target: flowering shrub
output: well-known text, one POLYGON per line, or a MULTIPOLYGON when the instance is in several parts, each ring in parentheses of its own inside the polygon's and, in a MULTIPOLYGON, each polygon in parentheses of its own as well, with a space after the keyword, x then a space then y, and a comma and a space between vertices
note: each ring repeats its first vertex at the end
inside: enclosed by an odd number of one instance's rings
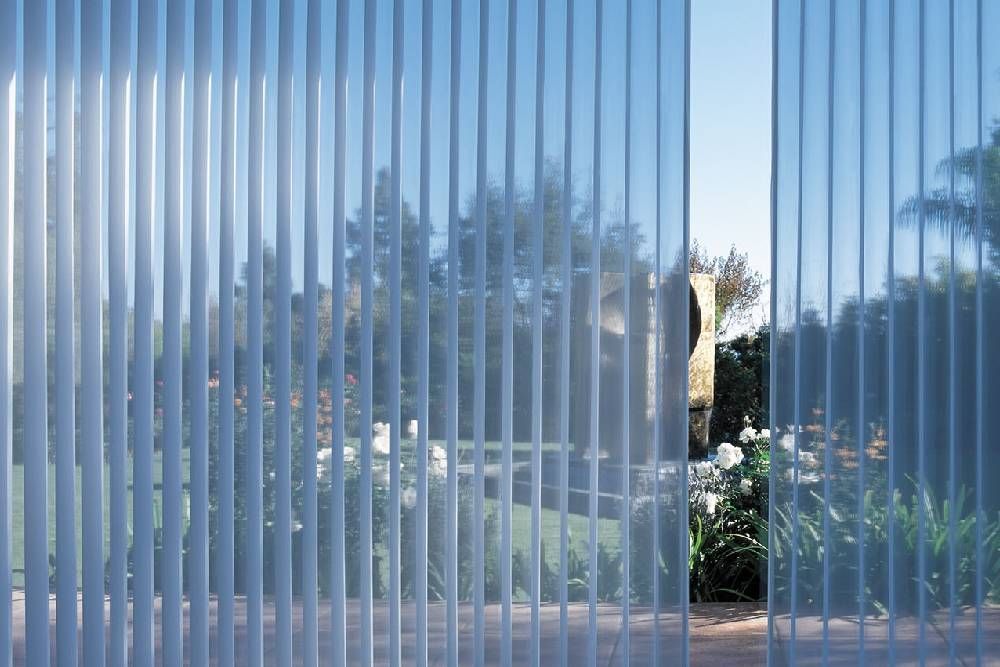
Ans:
MULTIPOLYGON (((767 543, 768 431, 744 430, 739 445, 721 443, 713 459, 691 464, 689 490, 691 539, 690 592, 693 601, 720 601, 758 598, 762 596, 767 543)), ((374 591, 378 595, 387 588, 386 557, 390 473, 388 460, 390 427, 380 422, 372 425, 373 483, 374 591)), ((652 544, 646 541, 653 533, 650 522, 655 520, 649 494, 633 488, 631 593, 634 600, 647 603, 652 592, 652 544)), ((400 506, 404 535, 408 535, 417 519, 416 460, 414 442, 402 450, 400 506)), ((598 544, 598 600, 615 601, 622 595, 621 554, 612 544, 598 544)), ((430 443, 427 454, 430 515, 441 516, 445 508, 448 459, 445 447, 430 443)), ((445 535, 429 535, 429 598, 444 599, 445 535)), ((569 547, 569 590, 571 601, 587 600, 589 575, 587 555, 569 547)), ((360 459, 352 446, 344 447, 346 515, 356 517, 360 459)), ((460 536, 459 589, 470 593, 475 574, 472 568, 471 535, 460 536)), ((321 511, 329 507, 328 481, 332 468, 333 450, 322 446, 317 455, 321 511)), ((515 548, 512 573, 516 594, 530 590, 530 555, 515 548)), ((542 558, 542 600, 557 601, 560 587, 557 563, 542 558)), ((485 563, 485 584, 487 596, 499 595, 500 575, 499 562, 491 551, 485 563)), ((471 527, 471 488, 460 484, 460 531, 471 527)), ((356 552, 347 555, 348 594, 356 593, 358 566, 356 552)), ((488 512, 485 529, 488 544, 499 540, 497 517, 488 512)), ((403 588, 410 591, 414 581, 410 558, 402 561, 403 588)), ((356 543, 357 520, 353 519, 347 523, 347 545, 356 543)), ((671 580, 664 561, 660 562, 662 588, 671 580)), ((418 424, 406 429, 409 441, 418 431, 418 424)), ((433 533, 444 526, 431 520, 428 524, 433 533)), ((326 589, 325 573, 321 573, 321 585, 326 589)), ((321 523, 326 511, 320 512, 321 523)))
MULTIPOLYGON (((747 420, 730 442, 718 445, 714 458, 689 465, 690 597, 693 601, 762 599, 766 578, 769 471, 777 465, 772 529, 776 563, 788 560, 788 549, 796 549, 800 570, 821 568, 824 545, 822 502, 826 434, 808 423, 798 430, 798 475, 790 475, 797 440, 791 428, 775 430, 773 462, 768 454, 771 432, 754 429, 747 420), (788 505, 793 485, 800 491, 800 511, 794 515, 788 505), (792 518, 800 528, 796 543, 791 538, 792 518)), ((866 449, 870 487, 864 494, 865 550, 884 551, 891 525, 896 526, 899 580, 913 580, 917 575, 899 564, 916 563, 918 508, 915 480, 901 479, 892 504, 885 502, 885 447, 882 427, 874 427, 866 449)), ((638 604, 649 604, 655 584, 653 574, 659 569, 660 600, 671 599, 671 555, 662 550, 654 563, 653 524, 656 518, 651 481, 638 473, 632 484, 630 596, 638 604)), ((430 441, 427 450, 428 474, 428 597, 433 600, 445 598, 448 455, 442 444, 430 441)), ((373 593, 386 596, 389 582, 389 426, 372 424, 372 491, 373 593)), ((417 436, 424 424, 401 422, 400 512, 402 545, 401 582, 404 595, 414 596, 416 560, 412 551, 417 522, 417 436)), ((331 538, 334 501, 330 476, 333 469, 331 389, 320 386, 317 417, 318 541, 320 563, 331 563, 331 538)), ((975 553, 975 506, 964 487, 956 490, 956 506, 929 487, 925 496, 926 544, 947 545, 951 512, 957 516, 959 554, 975 553)), ((356 437, 349 437, 343 451, 347 595, 360 594, 360 453, 356 437)), ((459 594, 470 598, 475 576, 473 546, 475 487, 460 476, 458 506, 459 594)), ((829 515, 831 575, 840 579, 856 581, 857 546, 851 541, 858 530, 858 514, 840 511, 829 515)), ((305 464, 300 402, 293 395, 292 446, 293 563, 301 560, 305 464)), ((611 528, 597 545, 598 601, 621 600, 623 579, 619 537, 611 528)), ((983 530, 984 586, 987 601, 1000 600, 1000 516, 989 515, 983 530)), ((237 590, 246 578, 245 456, 236 456, 235 555, 237 590)), ((936 608, 950 599, 948 549, 927 548, 928 604, 936 608)), ((567 551, 569 600, 587 601, 590 572, 586 545, 575 539, 567 551)), ((264 591, 273 592, 275 485, 264 478, 264 591)), ((561 585, 558 544, 542 537, 542 601, 558 600, 561 585)), ((866 598, 874 614, 886 613, 884 561, 873 558, 865 560, 865 580, 874 583, 866 598)), ((512 573, 515 599, 527 598, 532 565, 529 553, 514 544, 512 573)), ((850 474, 830 481, 834 507, 857 507, 857 477, 850 474)), ((500 599, 499 548, 486 553, 483 573, 488 600, 500 599)), ((357 380, 345 375, 345 431, 357 435, 357 380)), ((962 558, 955 566, 962 604, 969 603, 975 587, 968 584, 977 565, 962 558)), ((832 454, 846 468, 853 460, 849 455, 857 449, 848 433, 836 432, 830 441, 837 444, 832 454)), ((500 544, 498 509, 488 504, 482 523, 487 544, 500 544)), ((246 388, 238 385, 234 395, 237 438, 246 432, 246 388)), ((807 600, 819 599, 820 590, 808 591, 809 584, 823 584, 820 576, 799 577, 798 587, 807 600)), ((211 551, 218 550, 217 494, 211 493, 211 551)), ((856 605, 853 587, 835 588, 834 605, 856 605)), ((916 587, 901 586, 897 592, 897 604, 911 609, 916 587)), ((264 438, 264 474, 273 470, 274 439, 264 438)), ((775 594, 787 595, 786 571, 772 573, 775 594)), ((210 451, 213 489, 217 485, 218 449, 213 438, 210 451)), ((661 537, 674 529, 670 512, 660 511, 661 537)), ((321 593, 330 594, 329 567, 319 570, 321 593)), ((265 401, 264 431, 272 433, 274 410, 265 401)), ((217 419, 219 389, 211 387, 211 418, 217 419)), ((156 558, 161 558, 162 531, 156 526, 156 558)), ((298 568, 292 581, 296 592, 302 590, 298 568)), ((458 463, 469 453, 460 448, 458 463)))
MULTIPOLYGON (((771 530, 775 570, 772 574, 772 589, 777 598, 787 599, 793 592, 790 563, 795 554, 797 579, 794 593, 809 603, 820 600, 835 612, 857 613, 859 581, 863 582, 866 613, 885 617, 894 603, 899 613, 907 613, 923 605, 932 610, 974 606, 977 602, 977 569, 982 573, 982 601, 994 605, 1000 600, 1000 513, 977 512, 974 489, 960 482, 951 488, 934 472, 922 479, 897 468, 895 483, 890 492, 889 442, 885 423, 869 423, 860 453, 857 436, 846 424, 826 425, 823 409, 813 409, 813 422, 784 426, 776 435, 773 463, 776 467, 771 530), (891 573, 886 557, 893 539, 894 561, 891 573), (861 553, 876 554, 862 559, 861 553)), ((901 438, 895 446, 904 452, 906 440, 901 438)))
POLYGON ((722 601, 759 599, 763 596, 764 567, 767 557, 767 518, 770 432, 766 429, 758 431, 745 418, 745 428, 739 433, 740 446, 721 442, 713 459, 692 464, 689 476, 690 568, 691 601, 722 601))

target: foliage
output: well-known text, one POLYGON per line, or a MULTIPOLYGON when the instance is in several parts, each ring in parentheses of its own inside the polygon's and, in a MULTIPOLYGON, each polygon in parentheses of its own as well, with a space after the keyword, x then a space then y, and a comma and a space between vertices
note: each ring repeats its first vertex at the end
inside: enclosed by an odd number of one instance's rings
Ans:
MULTIPOLYGON (((828 582, 829 604, 836 614, 842 610, 857 613, 859 580, 865 583, 866 614, 887 615, 892 602, 900 613, 909 613, 919 609, 921 592, 929 610, 951 607, 952 595, 958 608, 976 604, 976 569, 983 573, 983 595, 990 604, 1000 603, 1000 515, 982 514, 982 562, 977 563, 977 517, 971 489, 960 483, 954 490, 954 500, 939 497, 930 481, 921 485, 916 477, 907 476, 903 487, 893 489, 889 504, 884 477, 874 471, 863 494, 860 514, 857 508, 857 480, 830 475, 829 498, 824 498, 823 474, 808 472, 800 459, 803 472, 791 477, 773 508, 775 522, 771 542, 778 568, 773 574, 776 598, 787 600, 791 592, 791 569, 793 551, 797 575, 796 592, 803 605, 819 605, 825 593, 824 582, 828 582), (889 567, 890 543, 894 549, 892 587, 889 567), (798 486, 797 511, 788 491, 798 486)), ((782 464, 791 473, 790 461, 782 464)), ((799 457, 812 453, 803 449, 799 457)))
POLYGON ((995 119, 983 141, 982 150, 977 145, 958 148, 948 157, 938 162, 925 197, 913 196, 904 201, 898 216, 901 223, 911 227, 920 226, 922 219, 947 235, 953 228, 966 239, 975 240, 978 231, 981 235, 984 251, 984 263, 989 271, 1000 263, 1000 119, 995 119), (983 187, 977 193, 977 184, 980 180, 983 187))
POLYGON ((738 252, 734 244, 727 255, 710 257, 706 249, 695 240, 691 244, 689 259, 689 267, 692 273, 703 273, 715 276, 716 322, 716 333, 721 338, 739 328, 753 323, 753 310, 758 304, 766 282, 764 276, 750 267, 748 254, 738 252))
POLYGON ((737 441, 739 432, 744 428, 744 418, 748 416, 752 423, 762 424, 767 422, 767 377, 769 358, 770 332, 768 327, 764 326, 755 331, 716 344, 714 396, 710 432, 715 442, 737 441))
POLYGON ((742 432, 742 447, 727 446, 742 456, 742 461, 734 465, 725 457, 719 456, 712 462, 703 462, 696 465, 690 477, 690 537, 689 576, 691 601, 704 602, 751 600, 761 599, 765 591, 767 548, 767 524, 769 460, 769 435, 766 431, 758 432, 747 425, 742 432))

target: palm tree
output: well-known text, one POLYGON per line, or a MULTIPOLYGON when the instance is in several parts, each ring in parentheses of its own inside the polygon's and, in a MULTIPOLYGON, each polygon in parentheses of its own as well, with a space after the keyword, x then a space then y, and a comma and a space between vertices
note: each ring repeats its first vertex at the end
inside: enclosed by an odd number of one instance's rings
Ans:
POLYGON ((924 198, 914 196, 906 200, 900 210, 899 219, 904 224, 914 226, 920 223, 922 213, 926 222, 946 234, 952 229, 968 240, 976 240, 979 212, 982 219, 981 231, 985 262, 1000 266, 1000 119, 996 119, 981 150, 979 146, 965 147, 937 164, 936 173, 942 176, 953 175, 955 185, 953 198, 949 186, 932 189, 924 198), (981 177, 982 188, 977 191, 977 183, 981 177))

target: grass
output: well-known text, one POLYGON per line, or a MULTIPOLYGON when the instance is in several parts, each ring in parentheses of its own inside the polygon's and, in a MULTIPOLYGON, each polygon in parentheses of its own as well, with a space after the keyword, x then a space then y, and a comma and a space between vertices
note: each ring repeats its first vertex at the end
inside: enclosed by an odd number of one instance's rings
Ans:
MULTIPOLYGON (((544 546, 549 563, 558 563, 558 556, 560 533, 560 514, 558 510, 543 508, 541 512, 541 539, 544 546)), ((530 518, 531 510, 530 506, 514 504, 512 512, 512 543, 514 552, 520 550, 526 554, 530 554, 530 518)), ((570 538, 570 548, 576 550, 578 554, 586 554, 589 531, 589 517, 569 513, 568 518, 570 538)), ((617 554, 620 550, 620 534, 619 521, 615 519, 598 518, 598 541, 612 554, 617 554)), ((499 515, 499 504, 494 501, 487 503, 487 510, 493 505, 495 510, 499 515)))
MULTIPOLYGON (((24 550, 24 513, 23 500, 24 478, 23 464, 13 464, 11 553, 14 587, 23 586, 24 550)), ((541 537, 547 560, 552 567, 557 567, 560 535, 560 514, 558 510, 543 508, 541 512, 541 537)), ((512 547, 514 553, 530 554, 531 540, 531 507, 514 503, 512 511, 512 547)), ((568 518, 570 534, 570 547, 582 555, 586 554, 589 531, 589 517, 571 514, 568 518)), ((55 463, 49 463, 47 484, 49 552, 54 555, 56 542, 55 508, 56 504, 55 463)), ((620 537, 619 522, 614 519, 600 518, 597 523, 600 542, 612 554, 618 554, 620 537)), ((81 467, 76 467, 76 495, 75 530, 77 562, 77 581, 81 580, 82 569, 81 500, 81 467)), ((110 504, 110 466, 104 465, 104 502, 102 507, 105 537, 105 555, 109 552, 110 540, 109 508, 110 504)), ((154 502, 160 503, 162 475, 161 452, 155 451, 153 464, 154 502)), ((132 521, 132 467, 130 459, 126 467, 130 492, 126 498, 130 536, 132 521)), ((464 440, 459 442, 460 462, 471 462, 473 442, 464 440)), ((486 442, 487 460, 500 460, 501 442, 486 442)), ((499 525, 500 505, 496 499, 487 497, 484 510, 488 514, 495 514, 499 525)), ((531 443, 513 443, 515 458, 520 458, 531 450, 531 443)), ((185 480, 189 475, 189 450, 185 448, 182 452, 182 468, 185 480)), ((543 452, 555 452, 559 450, 559 443, 543 443, 543 452)), ((358 448, 360 443, 357 439, 348 438, 345 444, 358 448)), ((441 441, 432 441, 432 444, 446 445, 441 441)), ((486 547, 499 549, 499 543, 486 547)), ((404 553, 409 545, 403 545, 404 553)))
MULTIPOLYGON (((12 515, 11 555, 14 587, 23 586, 24 550, 24 513, 23 500, 24 478, 23 464, 13 464, 12 495, 12 515)), ((49 552, 54 555, 56 542, 56 487, 55 480, 56 466, 51 462, 48 466, 48 478, 47 483, 49 552)), ((75 529, 77 561, 77 579, 79 582, 82 574, 82 546, 81 523, 82 502, 80 497, 81 481, 81 469, 78 464, 76 471, 76 496, 75 529)), ((104 489, 103 516, 105 539, 104 553, 108 554, 110 543, 110 522, 109 518, 110 496, 110 467, 105 463, 104 470, 104 489)), ((154 454, 153 468, 154 498, 158 503, 161 496, 162 469, 161 453, 157 450, 154 454)), ((182 467, 186 479, 189 466, 189 450, 185 449, 182 452, 182 467)), ((129 493, 126 498, 130 535, 132 522, 132 494, 129 493)), ((130 460, 126 467, 129 490, 132 485, 132 468, 130 460)))

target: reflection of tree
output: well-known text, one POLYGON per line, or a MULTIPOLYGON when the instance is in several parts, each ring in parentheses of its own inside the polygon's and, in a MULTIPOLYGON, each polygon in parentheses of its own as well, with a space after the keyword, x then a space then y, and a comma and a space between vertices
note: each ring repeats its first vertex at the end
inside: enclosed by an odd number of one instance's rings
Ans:
MULTIPOLYGON (((514 332, 515 438, 529 436, 531 348, 533 190, 519 188, 514 199, 514 332)), ((376 174, 374 193, 374 404, 376 419, 386 419, 389 359, 388 337, 391 205, 390 172, 384 168, 376 174)), ((550 162, 545 166, 543 226, 543 313, 545 330, 543 355, 546 377, 558 375, 563 203, 561 165, 550 162)), ((403 200, 401 220, 402 258, 402 418, 416 417, 418 372, 417 345, 420 222, 411 202, 403 200)), ((503 229, 506 221, 504 187, 491 181, 487 188, 486 293, 487 387, 499 386, 501 374, 503 229)), ((430 263, 430 359, 431 433, 444 432, 447 343, 447 246, 441 242, 447 221, 437 221, 430 263)), ((460 387, 473 387, 472 345, 475 292, 475 193, 469 195, 459 220, 460 387)), ((361 220, 359 211, 346 221, 346 270, 345 367, 356 372, 360 359, 361 220)), ((589 191, 583 188, 574 199, 571 239, 573 272, 588 273, 591 255, 591 199, 589 191)), ((55 233, 56 159, 50 155, 47 166, 49 226, 47 276, 49 287, 49 346, 55 347, 55 233)), ((621 270, 624 265, 624 226, 620 206, 611 206, 604 213, 601 259, 604 270, 621 270)), ((272 320, 277 281, 274 247, 265 245, 263 259, 264 363, 268 371, 274 359, 272 320)), ((14 207, 14 321, 15 349, 20 349, 22 322, 22 247, 23 191, 16 187, 14 207)), ((331 311, 333 300, 330 285, 318 285, 319 321, 318 340, 320 383, 328 388, 331 365, 331 311)), ((242 266, 235 286, 235 345, 237 385, 245 384, 247 298, 246 265, 242 266)), ((303 294, 299 292, 292 295, 293 374, 299 379, 302 365, 303 294)), ((654 248, 635 222, 631 232, 633 273, 652 270, 654 248)), ((546 434, 557 433, 558 386, 548 381, 545 387, 546 434)), ((209 304, 210 368, 217 369, 218 302, 213 298, 209 304)), ((488 438, 500 437, 500 404, 489 400, 486 414, 488 438)), ((471 433, 471 391, 460 392, 460 433, 471 433)), ((14 401, 19 406, 21 397, 21 355, 14 355, 14 401)), ((22 123, 18 123, 16 168, 23 168, 22 123)), ((15 460, 20 458, 20 420, 14 421, 15 460)), ((159 351, 162 322, 154 322, 155 349, 159 351)), ((79 244, 79 195, 76 191, 76 240, 79 244)), ((54 396, 55 364, 49 364, 50 390, 54 396)), ((159 356, 153 370, 158 380, 163 369, 159 356)), ((158 384, 153 396, 158 407, 162 403, 158 384)), ((186 374, 188 349, 185 341, 185 384, 191 380, 186 374)))
POLYGON ((923 200, 918 196, 912 197, 906 201, 901 209, 899 218, 905 224, 914 225, 919 223, 921 208, 928 223, 947 233, 953 228, 967 239, 975 239, 980 201, 982 208, 982 236, 984 251, 988 254, 983 258, 995 264, 1000 263, 1000 160, 1000 118, 995 123, 980 153, 978 146, 959 149, 954 156, 940 161, 936 167, 937 174, 943 176, 953 175, 955 182, 954 198, 951 197, 950 186, 933 189, 923 200), (977 200, 977 179, 981 175, 982 187, 977 200))
MULTIPOLYGON (((13 349, 19 352, 23 346, 23 304, 25 274, 23 270, 24 186, 24 165, 23 114, 17 110, 14 124, 15 168, 13 196, 12 273, 12 325, 13 349)), ((56 319, 57 239, 58 196, 56 142, 50 141, 46 158, 46 258, 47 342, 50 358, 55 359, 57 317, 56 319)), ((22 410, 23 355, 15 353, 12 358, 12 398, 14 414, 22 410)), ((82 231, 79 186, 73 191, 74 257, 78 257, 82 231)), ((48 376, 49 406, 51 419, 55 419, 56 376, 59 370, 50 359, 47 369, 48 376)), ((15 462, 21 461, 23 443, 21 419, 15 419, 12 428, 12 455, 15 462)), ((74 277, 74 301, 80 302, 80 262, 75 258, 73 267, 74 277)), ((80 113, 74 113, 74 153, 77 158, 80 150, 80 113)), ((73 183, 80 184, 80 159, 73 159, 73 183)), ((80 311, 77 306, 74 310, 74 331, 79 331, 80 311)), ((54 453, 55 429, 50 429, 50 455, 54 453)), ((48 133, 54 132, 54 113, 49 119, 48 133)), ((79 352, 77 352, 75 374, 79 374, 79 352)), ((104 343, 109 343, 105 332, 104 343)))
MULTIPOLYGON (((532 264, 532 226, 534 218, 534 197, 532 191, 518 191, 515 198, 514 231, 514 410, 515 438, 530 437, 532 264)), ((386 420, 389 363, 390 357, 388 327, 390 287, 391 180, 387 169, 376 173, 374 192, 374 285, 373 396, 375 419, 386 420)), ((549 163, 546 168, 543 225, 543 313, 545 332, 542 355, 547 374, 555 376, 558 366, 561 283, 562 215, 562 173, 560 165, 549 163)), ((401 411, 404 420, 417 416, 419 248, 420 222, 410 202, 403 201, 401 219, 402 394, 401 411)), ((501 375, 503 233, 505 224, 504 187, 490 183, 486 195, 486 387, 499 387, 501 375)), ((471 196, 459 221, 459 384, 471 391, 460 390, 460 434, 471 434, 473 369, 472 346, 475 294, 475 196, 471 196)), ((433 243, 429 276, 430 318, 430 394, 432 402, 429 428, 434 437, 444 432, 447 343, 447 246, 443 243, 433 243)), ((360 285, 362 273, 360 212, 346 221, 346 259, 345 368, 356 371, 360 365, 360 285)), ((571 238, 573 273, 589 272, 591 245, 590 196, 584 191, 574 204, 571 238)), ((617 209, 606 210, 602 243, 602 266, 606 271, 623 269, 623 218, 617 209)), ((326 319, 331 297, 328 286, 319 286, 321 373, 329 373, 330 334, 326 319)), ((651 271, 654 250, 634 222, 631 235, 633 273, 651 271)), ((266 248, 264 262, 264 312, 268 319, 276 284, 272 249, 266 248)), ((558 386, 546 382, 544 401, 553 408, 546 408, 545 433, 557 434, 558 386)), ((487 438, 500 438, 500 403, 488 400, 486 419, 487 438)), ((302 298, 298 293, 293 296, 293 341, 299 341, 302 323, 302 298)), ((265 363, 271 358, 271 332, 265 332, 265 363)))
POLYGON ((900 613, 911 613, 918 607, 917 561, 922 556, 926 560, 925 598, 932 609, 949 604, 948 582, 954 581, 958 605, 974 603, 973 579, 977 567, 984 573, 987 599, 992 603, 1000 593, 1000 566, 995 557, 1000 525, 995 491, 987 486, 978 500, 971 495, 977 473, 976 392, 983 391, 983 405, 996 405, 1000 357, 990 343, 978 347, 975 333, 981 325, 989 335, 1000 323, 1000 123, 996 122, 983 147, 966 147, 934 166, 941 186, 905 200, 895 214, 894 225, 914 230, 923 220, 930 231, 970 244, 981 230, 984 269, 980 281, 969 262, 952 267, 944 256, 905 258, 926 263, 922 282, 912 269, 898 270, 891 286, 870 284, 863 307, 857 296, 833 303, 829 326, 824 302, 820 309, 803 307, 799 328, 777 330, 773 362, 777 369, 774 409, 780 444, 787 436, 786 449, 777 448, 774 506, 777 566, 773 573, 778 598, 789 595, 790 551, 798 553, 798 598, 817 605, 827 576, 835 608, 856 606, 859 519, 863 520, 865 551, 876 556, 864 559, 868 601, 875 613, 885 613, 888 597, 885 553, 890 533, 895 536, 896 603, 900 613), (982 502, 984 563, 975 563, 976 500, 982 502), (798 485, 792 480, 791 439, 793 424, 800 424, 798 485), (865 489, 863 515, 858 517, 859 481, 865 489), (831 572, 822 573, 823 553, 830 553, 831 572), (946 545, 954 543, 955 565, 950 565, 946 545), (863 423, 859 423, 858 392, 863 399, 863 423), (974 381, 980 368, 985 379, 981 387, 974 381), (864 341, 863 373, 857 369, 864 341), (797 544, 792 544, 792 525, 797 526, 797 544), (833 364, 825 364, 829 345, 833 364), (793 509, 793 490, 797 488, 797 506, 793 509), (829 497, 821 483, 829 481, 829 497), (791 361, 798 354, 798 370, 791 361))

